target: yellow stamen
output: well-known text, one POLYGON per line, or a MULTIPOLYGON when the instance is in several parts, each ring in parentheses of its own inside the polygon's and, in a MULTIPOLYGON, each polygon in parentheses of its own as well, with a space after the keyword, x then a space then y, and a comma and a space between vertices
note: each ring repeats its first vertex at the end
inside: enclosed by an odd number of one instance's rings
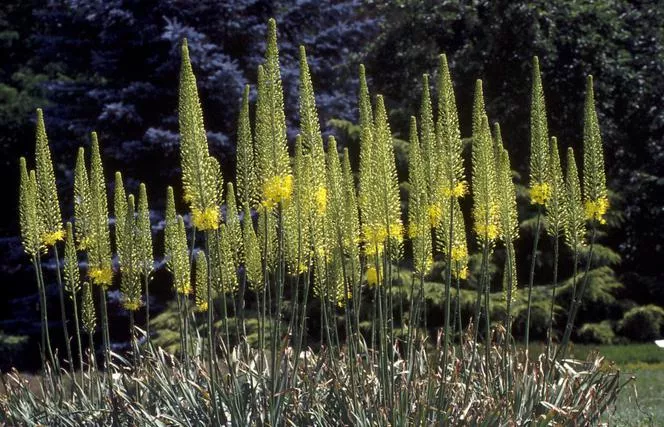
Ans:
POLYGON ((457 198, 463 197, 467 192, 467 185, 465 181, 461 181, 456 184, 453 188, 447 187, 442 188, 442 194, 444 198, 454 197, 457 198))
POLYGON ((551 194, 551 190, 548 184, 544 183, 534 184, 530 191, 531 203, 537 205, 537 204, 541 205, 545 205, 547 200, 549 199, 551 194))
POLYGON ((285 203, 291 200, 293 188, 293 175, 279 175, 270 179, 264 184, 263 189, 264 200, 262 202, 263 206, 270 209, 277 205, 280 202, 285 203))
POLYGON ((53 246, 56 242, 64 240, 64 235, 65 235, 63 230, 58 230, 58 231, 47 233, 44 234, 42 238, 43 243, 47 246, 53 246))
POLYGON ((109 268, 94 268, 90 270, 89 276, 95 284, 99 285, 105 288, 112 284, 113 271, 109 268))
POLYGON ((433 229, 439 225, 442 218, 442 210, 440 206, 436 205, 429 205, 427 209, 427 212, 429 220, 430 225, 433 229))
POLYGON ((210 230, 214 230, 218 229, 219 225, 219 210, 214 206, 208 207, 201 211, 200 209, 194 208, 192 210, 192 223, 197 229, 201 231, 210 230))
POLYGON ((123 304, 124 308, 131 311, 137 311, 142 305, 141 301, 139 300, 128 299, 123 302, 123 304))
POLYGON ((586 201, 584 206, 585 216, 588 221, 597 220, 601 224, 606 224, 606 220, 604 217, 609 207, 609 203, 607 198, 601 198, 591 201, 586 201))

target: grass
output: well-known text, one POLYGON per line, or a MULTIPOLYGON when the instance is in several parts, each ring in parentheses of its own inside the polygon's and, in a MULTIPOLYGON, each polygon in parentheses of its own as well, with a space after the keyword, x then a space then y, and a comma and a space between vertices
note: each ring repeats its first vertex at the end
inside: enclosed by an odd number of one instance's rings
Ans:
POLYGON ((642 344, 612 345, 575 345, 573 351, 575 357, 584 358, 592 352, 596 351, 606 358, 607 363, 615 363, 626 376, 632 374, 635 378, 635 382, 622 392, 619 396, 615 412, 607 417, 608 425, 637 427, 646 426, 664 426, 664 349, 659 348, 653 343, 644 343, 642 344))

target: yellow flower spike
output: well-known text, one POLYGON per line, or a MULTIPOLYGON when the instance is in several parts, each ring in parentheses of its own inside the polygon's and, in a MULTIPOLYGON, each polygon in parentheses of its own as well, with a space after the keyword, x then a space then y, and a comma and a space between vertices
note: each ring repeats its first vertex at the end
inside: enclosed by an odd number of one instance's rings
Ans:
POLYGON ((207 230, 215 230, 219 228, 219 210, 216 206, 212 206, 204 209, 205 210, 200 210, 196 208, 192 208, 192 223, 197 229, 202 231, 207 230))
POLYGON ((462 154, 463 148, 459 127, 458 115, 454 90, 446 55, 439 56, 439 66, 437 86, 438 94, 438 118, 436 125, 437 149, 440 153, 442 177, 440 181, 442 185, 442 196, 446 198, 453 197, 459 198, 464 196, 467 192, 462 154))
POLYGON ((551 194, 546 204, 546 226, 547 232, 551 237, 556 238, 562 235, 567 213, 565 187, 560 160, 560 156, 556 137, 552 137, 550 142, 548 167, 551 187, 551 194))
POLYGON ((53 246, 55 243, 64 239, 64 235, 53 165, 45 127, 43 113, 41 109, 37 109, 36 144, 35 152, 36 164, 35 172, 36 174, 38 205, 38 214, 43 228, 41 236, 42 242, 47 246, 53 246))
POLYGON ((253 207, 259 198, 253 142, 249 112, 249 102, 250 86, 246 84, 243 93, 242 100, 238 122, 237 151, 237 185, 238 197, 241 205, 253 207))
POLYGON ((110 238, 106 186, 101 158, 99 142, 96 133, 92 132, 91 137, 92 141, 91 152, 91 162, 89 182, 90 200, 90 231, 91 229, 88 257, 90 264, 91 271, 96 271, 94 276, 91 274, 94 283, 106 287, 110 286, 112 280, 111 257, 112 256, 110 238))
POLYGON ((91 291, 91 287, 88 282, 84 282, 82 286, 82 290, 81 321, 83 327, 86 332, 91 333, 95 332, 96 324, 96 316, 94 303, 91 291))
MULTIPOLYGON (((215 169, 215 164, 210 159, 207 139, 196 81, 189 55, 187 40, 182 42, 181 53, 182 58, 180 73, 178 115, 180 138, 180 148, 183 188, 185 201, 191 205, 193 211, 204 212, 218 204, 218 193, 223 184, 218 182, 219 175, 215 169)), ((212 223, 210 216, 204 216, 202 223, 204 227, 200 230, 209 230, 212 223)))
POLYGON ((42 248, 41 234, 42 226, 38 216, 38 208, 36 183, 36 179, 34 171, 28 172, 25 158, 20 157, 20 181, 19 204, 19 215, 22 243, 26 253, 33 256, 37 255, 42 248))
POLYGON ((203 251, 198 251, 195 257, 195 281, 196 287, 195 294, 196 310, 200 312, 204 312, 208 310, 208 301, 209 297, 208 288, 208 268, 207 257, 203 251))
POLYGON ((584 239, 586 232, 586 210, 582 202, 581 192, 576 162, 573 150, 570 146, 567 152, 567 168, 565 178, 565 220, 563 223, 563 232, 565 241, 571 249, 576 249, 584 244, 584 239))
POLYGON ((609 207, 606 185, 604 158, 601 134, 595 104, 592 76, 588 76, 584 110, 583 149, 584 154, 583 161, 583 193, 584 207, 586 219, 604 224, 606 223, 604 217, 609 207))
POLYGON ((531 200, 533 204, 538 204, 544 206, 550 195, 550 190, 547 184, 549 180, 548 166, 547 168, 549 153, 549 141, 546 106, 540 70, 538 57, 534 56, 533 61, 531 104, 530 123, 531 140, 530 171, 530 180, 531 200))
POLYGON ((93 222, 91 214, 91 204, 90 183, 85 163, 85 155, 83 147, 79 147, 75 164, 74 185, 74 215, 75 221, 74 226, 76 241, 79 250, 84 250, 88 249, 91 243, 91 235, 92 231, 91 226, 93 222))

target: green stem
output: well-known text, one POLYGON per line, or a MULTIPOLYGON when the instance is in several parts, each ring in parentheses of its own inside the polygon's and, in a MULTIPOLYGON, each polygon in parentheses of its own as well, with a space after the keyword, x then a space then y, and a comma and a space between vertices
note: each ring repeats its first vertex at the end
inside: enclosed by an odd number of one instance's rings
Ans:
POLYGON ((565 357, 566 352, 577 313, 588 283, 589 272, 592 261, 594 246, 596 235, 596 227, 593 223, 588 257, 581 287, 576 298, 572 301, 572 305, 568 317, 566 327, 561 346, 561 353, 560 357, 561 359, 565 357))
MULTIPOLYGON (((210 383, 209 386, 210 399, 212 403, 213 411, 212 417, 213 425, 218 419, 218 411, 216 399, 215 365, 215 350, 213 316, 213 308, 212 287, 210 265, 208 262, 207 281, 207 312, 208 346, 208 356, 209 378, 210 383)), ((209 257, 210 252, 209 243, 211 238, 210 231, 207 231, 205 242, 206 253, 209 257)))
POLYGON ((42 348, 41 348, 43 368, 46 369, 46 354, 47 354, 52 367, 55 367, 55 360, 51 345, 48 322, 47 305, 43 275, 41 267, 41 261, 40 254, 38 253, 32 257, 33 265, 37 279, 40 302, 42 348))
POLYGON ((538 204, 537 220, 533 248, 531 256, 531 261, 528 285, 528 298, 527 307, 526 324, 525 337, 524 341, 525 345, 526 356, 528 355, 530 324, 532 300, 532 291, 534 280, 535 267, 536 265, 537 250, 541 225, 541 215, 542 209, 538 204))
POLYGON ((60 269, 60 264, 57 244, 53 244, 56 267, 56 273, 60 304, 61 318, 68 361, 74 380, 74 384, 76 385, 75 375, 73 376, 74 368, 69 332, 68 331, 64 293, 64 283, 63 285, 60 269))
POLYGON ((81 338, 80 328, 78 315, 78 311, 77 294, 74 288, 71 297, 73 304, 74 318, 75 330, 77 341, 78 348, 79 364, 81 372, 81 378, 83 382, 83 371, 84 367, 83 362, 83 350, 81 338))
POLYGON ((146 298, 146 333, 147 343, 149 347, 151 344, 151 339, 150 316, 150 304, 149 281, 150 283, 149 277, 149 273, 147 270, 144 275, 145 296, 146 298))
POLYGON ((550 307, 549 326, 548 330, 547 349, 547 358, 551 358, 551 352, 553 330, 554 310, 556 294, 558 278, 559 249, 559 239, 557 235, 554 239, 554 256, 553 277, 552 294, 550 307))

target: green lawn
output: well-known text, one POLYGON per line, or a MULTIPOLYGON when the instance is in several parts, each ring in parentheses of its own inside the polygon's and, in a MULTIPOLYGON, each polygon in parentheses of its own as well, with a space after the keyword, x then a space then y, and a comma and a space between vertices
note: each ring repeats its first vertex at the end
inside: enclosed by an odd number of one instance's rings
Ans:
POLYGON ((588 346, 576 346, 573 351, 574 356, 582 358, 592 351, 597 351, 606 358, 609 363, 613 362, 620 368, 626 381, 630 376, 635 376, 635 381, 624 389, 617 402, 615 413, 607 415, 606 421, 612 426, 664 426, 664 349, 657 347, 653 342, 644 344, 614 345, 588 346))

